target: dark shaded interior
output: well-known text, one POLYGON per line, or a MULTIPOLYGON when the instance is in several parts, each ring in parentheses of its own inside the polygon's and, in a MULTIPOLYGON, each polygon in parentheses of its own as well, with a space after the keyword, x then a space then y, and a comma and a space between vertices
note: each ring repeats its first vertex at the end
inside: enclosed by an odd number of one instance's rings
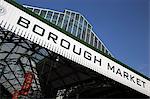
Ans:
POLYGON ((146 96, 134 90, 115 81, 106 77, 91 70, 85 67, 71 61, 63 57, 56 54, 50 54, 53 56, 49 56, 53 59, 47 60, 49 59, 45 59, 39 63, 37 69, 39 74, 40 82, 43 92, 44 93, 46 97, 53 97, 57 92, 57 90, 66 89, 64 93, 66 94, 65 98, 146 98, 146 96), (59 59, 59 61, 55 61, 58 59, 59 59))

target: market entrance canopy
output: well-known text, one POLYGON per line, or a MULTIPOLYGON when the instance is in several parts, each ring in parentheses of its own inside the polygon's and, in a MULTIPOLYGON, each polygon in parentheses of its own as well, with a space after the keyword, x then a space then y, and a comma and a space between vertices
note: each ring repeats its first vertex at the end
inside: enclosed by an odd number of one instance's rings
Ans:
POLYGON ((49 50, 61 55, 66 58, 77 63, 90 69, 96 72, 114 80, 135 90, 148 96, 150 96, 150 81, 148 77, 146 77, 130 68, 129 67, 113 58, 106 55, 93 48, 89 45, 72 36, 58 27, 55 26, 43 19, 31 12, 14 2, 10 0, 0 0, 0 26, 16 34, 17 35, 29 40, 34 43, 38 44, 43 47, 48 49, 49 50))

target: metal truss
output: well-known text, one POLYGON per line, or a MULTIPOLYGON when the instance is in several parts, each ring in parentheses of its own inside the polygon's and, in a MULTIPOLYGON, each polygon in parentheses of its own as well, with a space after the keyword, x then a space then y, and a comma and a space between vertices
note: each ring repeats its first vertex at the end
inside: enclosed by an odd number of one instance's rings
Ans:
POLYGON ((29 71, 33 72, 35 77, 33 81, 32 86, 30 93, 31 94, 36 94, 34 93, 35 91, 38 95, 36 95, 37 97, 40 93, 41 95, 41 89, 38 76, 37 76, 38 74, 36 70, 36 65, 39 61, 43 59, 49 55, 49 51, 23 38, 15 35, 9 31, 6 30, 0 27, 0 83, 11 93, 13 93, 14 90, 20 90, 24 80, 24 76, 25 72, 29 71))

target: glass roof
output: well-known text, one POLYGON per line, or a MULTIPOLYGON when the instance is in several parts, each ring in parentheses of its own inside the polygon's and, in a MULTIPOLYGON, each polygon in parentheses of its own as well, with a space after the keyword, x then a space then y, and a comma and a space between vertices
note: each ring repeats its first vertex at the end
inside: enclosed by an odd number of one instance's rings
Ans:
POLYGON ((13 93, 14 90, 20 90, 22 85, 23 85, 24 79, 24 74, 28 71, 30 71, 35 74, 34 75, 35 77, 33 81, 31 90, 33 90, 39 92, 41 91, 41 89, 38 76, 37 77, 36 65, 39 61, 45 58, 49 53, 45 49, 30 42, 29 41, 15 35, 9 31, 6 30, 0 27, 0 83, 11 93, 13 93))

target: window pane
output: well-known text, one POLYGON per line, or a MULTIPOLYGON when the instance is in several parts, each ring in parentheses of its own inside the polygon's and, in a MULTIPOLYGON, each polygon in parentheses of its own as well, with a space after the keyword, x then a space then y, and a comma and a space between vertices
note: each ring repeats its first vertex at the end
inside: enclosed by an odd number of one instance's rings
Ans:
POLYGON ((84 26, 82 34, 82 39, 85 40, 86 28, 84 26))
POLYGON ((34 9, 34 13, 37 14, 39 14, 40 10, 38 9, 34 9))
POLYGON ((79 14, 76 14, 76 16, 75 20, 77 20, 78 22, 79 18, 79 14))
POLYGON ((75 19, 73 30, 73 35, 76 35, 77 27, 78 23, 75 19))
POLYGON ((58 17, 58 13, 54 13, 54 15, 52 21, 53 24, 57 24, 56 23, 58 17))
POLYGON ((105 49, 103 45, 102 46, 102 51, 103 53, 105 49))
POLYGON ((63 20, 64 14, 60 14, 60 17, 59 17, 57 25, 58 25, 60 28, 63 20))
POLYGON ((79 39, 81 35, 81 29, 79 28, 77 36, 79 39))
POLYGON ((70 15, 70 12, 68 11, 65 12, 67 13, 65 14, 70 15))
POLYGON ((106 49, 106 53, 108 56, 108 51, 106 49))
POLYGON ((86 42, 89 43, 90 33, 90 29, 87 30, 86 42))
POLYGON ((85 38, 85 30, 83 30, 82 37, 83 41, 85 38))
POLYGON ((88 29, 91 29, 91 25, 88 24, 88 29))
POLYGON ((98 49, 102 50, 101 49, 101 42, 99 40, 98 49))
POLYGON ((97 38, 95 37, 94 47, 97 48, 97 38))
POLYGON ((65 19, 63 25, 63 27, 62 28, 66 30, 69 18, 68 14, 67 16, 66 14, 65 19))
POLYGON ((76 35, 77 28, 76 24, 73 28, 73 33, 71 34, 76 35))
POLYGON ((71 18, 74 19, 75 15, 75 13, 71 13, 71 18))
POLYGON ((80 38, 81 34, 82 26, 83 25, 79 24, 78 33, 77 32, 77 37, 80 38))
POLYGON ((84 22, 84 26, 86 29, 87 25, 87 22, 85 20, 84 22))
POLYGON ((68 30, 67 31, 71 33, 71 32, 73 26, 73 22, 74 20, 75 19, 71 18, 69 23, 68 30))
POLYGON ((90 43, 93 47, 93 39, 94 35, 92 31, 91 34, 91 39, 90 43))
POLYGON ((81 25, 83 22, 83 17, 81 15, 80 20, 81 25))
POLYGON ((48 13, 46 17, 46 18, 49 22, 52 16, 53 12, 49 11, 48 12, 48 13))
POLYGON ((40 16, 44 18, 46 14, 46 11, 42 10, 40 14, 40 16))
POLYGON ((70 34, 72 30, 72 25, 70 24, 69 23, 68 30, 67 30, 70 34))
POLYGON ((83 31, 82 35, 82 39, 85 40, 86 29, 87 27, 87 23, 88 22, 84 21, 83 31))

